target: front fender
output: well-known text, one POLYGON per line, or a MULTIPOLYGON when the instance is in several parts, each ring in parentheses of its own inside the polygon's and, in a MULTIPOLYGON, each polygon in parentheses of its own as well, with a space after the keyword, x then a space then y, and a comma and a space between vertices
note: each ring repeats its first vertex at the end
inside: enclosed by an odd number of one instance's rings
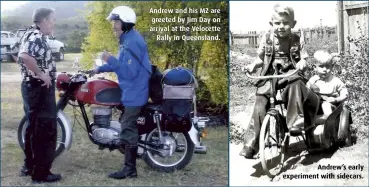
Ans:
POLYGON ((66 137, 64 144, 65 147, 68 151, 71 147, 72 141, 72 132, 70 119, 68 117, 62 110, 59 110, 57 114, 57 117, 61 120, 63 127, 64 125, 66 137))

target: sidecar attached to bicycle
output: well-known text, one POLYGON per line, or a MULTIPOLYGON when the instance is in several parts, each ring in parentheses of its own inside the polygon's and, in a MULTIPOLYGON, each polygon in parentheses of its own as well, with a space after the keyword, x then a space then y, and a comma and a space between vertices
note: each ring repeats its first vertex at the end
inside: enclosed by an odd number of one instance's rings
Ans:
MULTIPOLYGON (((304 118, 297 119, 293 126, 294 127, 302 126, 301 130, 288 130, 283 112, 285 109, 284 104, 281 100, 276 100, 277 91, 275 87, 271 86, 270 93, 270 107, 263 121, 261 128, 259 139, 259 151, 262 167, 266 174, 271 178, 279 174, 284 165, 285 157, 289 147, 290 137, 302 138, 308 151, 324 150, 336 146, 351 146, 351 141, 350 124, 352 124, 352 118, 349 109, 345 106, 343 102, 339 104, 326 120, 322 120, 318 113, 317 119, 320 119, 320 123, 308 128, 304 128, 304 118), (270 156, 269 153, 275 154, 270 156)), ((275 80, 290 77, 298 72, 296 70, 292 72, 282 75, 275 75, 255 77, 250 75, 249 73, 246 73, 247 77, 254 79, 261 79, 270 81, 270 85, 273 85, 275 80)))

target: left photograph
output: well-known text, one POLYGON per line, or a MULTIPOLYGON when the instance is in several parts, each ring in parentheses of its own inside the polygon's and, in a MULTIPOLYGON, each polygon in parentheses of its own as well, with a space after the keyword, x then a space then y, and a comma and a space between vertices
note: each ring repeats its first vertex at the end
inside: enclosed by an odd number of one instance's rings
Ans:
POLYGON ((226 1, 212 2, 161 1, 142 2, 128 1, 78 1, 74 2, 60 1, 1 1, 1 180, 1 186, 21 185, 94 186, 110 185, 121 186, 228 186, 228 15, 229 5, 226 1))

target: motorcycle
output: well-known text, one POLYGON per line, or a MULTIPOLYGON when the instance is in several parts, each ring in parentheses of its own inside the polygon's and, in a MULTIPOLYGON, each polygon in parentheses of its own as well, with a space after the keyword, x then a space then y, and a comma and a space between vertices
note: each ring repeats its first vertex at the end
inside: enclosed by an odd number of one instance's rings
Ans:
MULTIPOLYGON (((73 106, 73 110, 78 110, 82 116, 86 132, 91 142, 97 145, 100 150, 109 149, 110 151, 117 150, 124 154, 124 150, 119 147, 120 142, 119 135, 121 130, 120 119, 113 119, 113 110, 124 114, 124 106, 120 103, 121 93, 118 83, 101 77, 91 80, 92 71, 79 71, 73 75, 63 72, 57 75, 56 82, 56 87, 59 92, 59 99, 57 103, 57 115, 58 137, 56 152, 56 157, 60 155, 63 151, 70 149, 72 144, 72 136, 71 119, 64 111, 67 105, 73 106), (86 111, 86 107, 91 107, 93 121, 91 123, 86 111)), ((202 139, 206 134, 205 127, 210 118, 204 117, 198 117, 196 111, 196 104, 195 100, 191 100, 192 107, 191 108, 190 116, 182 118, 178 121, 172 119, 163 109, 163 104, 147 103, 142 109, 140 117, 136 120, 139 134, 138 153, 138 158, 142 158, 151 168, 166 172, 171 172, 185 167, 191 160, 194 153, 206 154, 206 146, 202 144, 202 139), (176 127, 186 126, 186 128, 167 128, 174 125, 176 127)), ((27 117, 23 117, 18 127, 18 140, 21 148, 24 149, 25 131, 28 125, 27 117)), ((76 112, 74 116, 76 120, 76 112)))

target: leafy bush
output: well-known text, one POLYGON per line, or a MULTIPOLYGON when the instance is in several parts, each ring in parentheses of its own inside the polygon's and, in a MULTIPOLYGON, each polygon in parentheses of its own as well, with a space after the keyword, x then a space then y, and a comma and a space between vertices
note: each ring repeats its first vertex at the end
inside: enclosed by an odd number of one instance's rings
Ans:
POLYGON ((349 96, 347 104, 351 109, 352 114, 354 122, 353 129, 359 138, 368 137, 368 118, 368 79, 368 35, 363 33, 360 37, 356 38, 348 38, 349 44, 351 49, 341 58, 337 64, 337 68, 335 73, 339 78, 345 82, 349 91, 349 96))
POLYGON ((228 86, 227 82, 228 78, 228 65, 227 61, 228 57, 228 2, 205 2, 161 1, 139 2, 127 1, 123 2, 119 1, 110 2, 98 1, 88 3, 88 7, 91 11, 87 14, 87 18, 90 32, 86 38, 82 46, 83 54, 81 61, 84 68, 91 68, 97 53, 106 50, 115 54, 118 50, 117 40, 114 37, 112 28, 106 17, 113 8, 119 5, 128 5, 135 9, 137 16, 137 23, 135 27, 144 37, 148 47, 150 59, 152 63, 158 66, 161 71, 178 66, 186 67, 194 71, 196 78, 204 83, 198 92, 197 98, 203 106, 199 106, 199 112, 215 114, 221 113, 226 117, 228 106, 228 86), (155 14, 155 18, 174 17, 174 16, 183 18, 192 17, 204 17, 219 18, 222 22, 212 22, 209 24, 202 22, 192 22, 185 25, 189 27, 196 26, 216 26, 221 28, 220 32, 211 31, 207 32, 200 32, 192 30, 185 32, 176 29, 167 31, 160 31, 150 30, 151 27, 167 27, 171 28, 178 25, 178 23, 170 22, 164 22, 152 23, 153 14, 149 12, 151 8, 164 8, 171 9, 184 8, 199 9, 204 7, 211 9, 220 9, 220 14, 209 14, 201 13, 193 14, 187 13, 155 14), (203 40, 193 41, 178 40, 166 41, 157 40, 157 34, 162 36, 165 34, 172 36, 193 36, 206 34, 219 36, 219 40, 207 41, 203 40))
MULTIPOLYGON (((362 32, 360 37, 356 38, 347 37, 349 48, 343 56, 337 61, 333 71, 335 76, 341 79, 346 85, 349 91, 349 96, 346 104, 351 110, 354 123, 352 129, 358 137, 367 137, 368 133, 367 127, 368 115, 368 36, 366 33, 362 32)), ((305 47, 310 56, 312 57, 315 51, 323 49, 336 54, 338 51, 337 35, 328 39, 317 40, 306 44, 305 47)), ((313 61, 311 58, 308 61, 308 78, 314 74, 313 61)))
POLYGON ((314 64, 312 58, 314 54, 317 50, 326 50, 330 52, 331 53, 336 53, 338 52, 338 48, 337 35, 331 35, 330 37, 326 37, 321 39, 316 39, 312 41, 305 44, 304 47, 309 55, 309 57, 307 61, 308 63, 307 70, 305 74, 306 78, 308 78, 308 79, 315 74, 314 69, 314 64))
POLYGON ((80 53, 81 52, 81 48, 84 38, 88 35, 84 32, 74 31, 70 34, 69 33, 68 39, 66 45, 67 43, 67 50, 66 52, 76 53, 80 53))

